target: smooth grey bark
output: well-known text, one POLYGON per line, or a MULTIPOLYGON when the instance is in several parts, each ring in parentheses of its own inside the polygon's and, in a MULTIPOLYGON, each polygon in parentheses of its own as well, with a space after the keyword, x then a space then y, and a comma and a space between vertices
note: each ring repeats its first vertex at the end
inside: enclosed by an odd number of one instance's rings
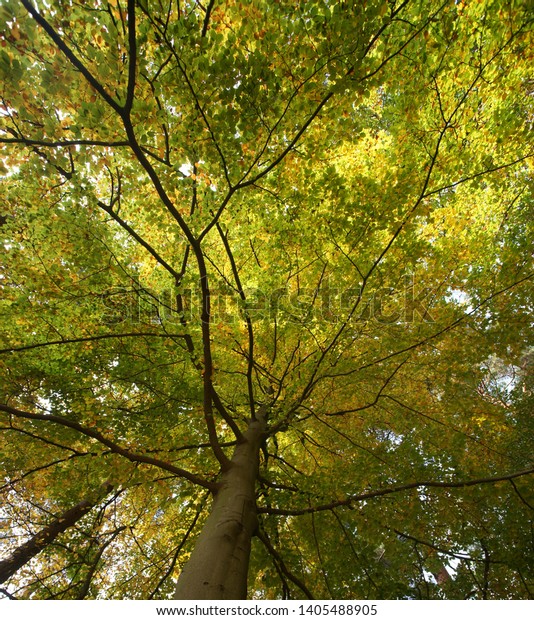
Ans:
POLYGON ((174 598, 180 600, 227 600, 246 599, 248 571, 252 537, 257 527, 255 492, 259 463, 259 452, 266 426, 264 410, 260 409, 257 419, 251 422, 244 436, 244 441, 238 444, 232 457, 229 468, 221 477, 210 514, 197 540, 192 555, 184 567, 178 581, 174 598))
POLYGON ((21 545, 12 552, 10 556, 0 561, 0 583, 4 583, 8 579, 26 563, 38 554, 60 534, 74 525, 98 503, 102 497, 111 491, 113 487, 110 483, 106 482, 97 492, 96 497, 85 499, 63 513, 47 526, 26 542, 21 545))

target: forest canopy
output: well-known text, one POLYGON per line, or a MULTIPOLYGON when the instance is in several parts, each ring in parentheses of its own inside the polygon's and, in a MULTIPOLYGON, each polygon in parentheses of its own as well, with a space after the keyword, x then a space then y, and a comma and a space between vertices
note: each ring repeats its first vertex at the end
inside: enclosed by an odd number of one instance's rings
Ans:
POLYGON ((0 264, 0 597, 16 599, 234 599, 529 599, 534 595, 533 246, 533 14, 522 0, 291 1, 287 0, 0 0, 0 234, 3 254, 0 264))

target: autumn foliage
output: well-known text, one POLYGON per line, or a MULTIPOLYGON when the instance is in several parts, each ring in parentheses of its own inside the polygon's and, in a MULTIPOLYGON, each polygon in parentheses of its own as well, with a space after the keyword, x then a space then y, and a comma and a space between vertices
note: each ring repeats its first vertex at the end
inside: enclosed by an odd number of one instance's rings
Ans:
POLYGON ((532 405, 533 151, 532 13, 522 0, 219 1, 105 0, 0 0, 0 146, 2 259, 0 266, 0 560, 5 570, 2 596, 12 598, 168 598, 185 595, 225 598, 531 598, 534 594, 532 405), (226 552, 234 564, 211 566, 226 552), (210 582, 204 595, 193 587, 210 582))

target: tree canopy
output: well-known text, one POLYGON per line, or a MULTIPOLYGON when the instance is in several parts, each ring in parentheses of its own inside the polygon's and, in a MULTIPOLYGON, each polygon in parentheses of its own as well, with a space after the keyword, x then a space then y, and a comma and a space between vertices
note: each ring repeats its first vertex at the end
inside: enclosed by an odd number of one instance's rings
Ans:
POLYGON ((213 0, 0 0, 0 145, 2 261, 0 267, 0 456, 1 470, 0 571, 2 596, 12 598, 172 598, 180 574, 210 528, 208 516, 237 478, 248 485, 236 522, 250 598, 531 598, 534 592, 532 361, 533 98, 532 13, 522 0, 369 0, 365 1, 213 0))

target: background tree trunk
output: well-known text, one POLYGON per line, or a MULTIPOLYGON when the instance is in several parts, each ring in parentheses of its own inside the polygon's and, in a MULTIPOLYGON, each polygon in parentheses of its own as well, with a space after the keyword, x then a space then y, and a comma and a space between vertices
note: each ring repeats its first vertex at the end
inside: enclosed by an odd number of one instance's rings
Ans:
POLYGON ((75 524, 97 504, 104 495, 110 492, 113 487, 110 483, 106 483, 100 487, 97 497, 88 498, 80 502, 73 507, 63 513, 51 523, 25 543, 16 548, 10 556, 0 561, 0 583, 4 583, 8 579, 25 564, 38 554, 49 544, 55 540, 57 536, 75 524))

